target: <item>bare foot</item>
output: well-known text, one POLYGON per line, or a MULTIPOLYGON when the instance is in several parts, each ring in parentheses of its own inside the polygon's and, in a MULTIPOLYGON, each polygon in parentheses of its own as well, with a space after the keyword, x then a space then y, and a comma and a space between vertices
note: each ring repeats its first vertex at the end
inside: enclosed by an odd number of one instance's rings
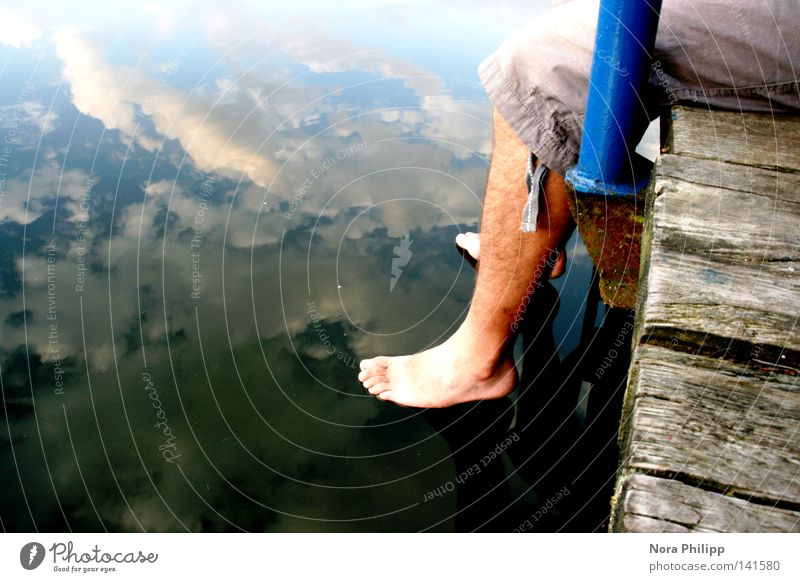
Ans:
POLYGON ((465 233, 461 233, 457 235, 455 241, 457 246, 470 255, 476 262, 479 258, 480 252, 480 235, 473 232, 467 232, 465 233))
POLYGON ((408 356, 388 357, 383 356, 361 361, 358 379, 369 392, 382 400, 390 401, 403 406, 430 408, 446 407, 469 401, 502 398, 514 390, 517 382, 517 374, 509 349, 504 349, 500 357, 485 345, 481 345, 479 335, 474 333, 466 322, 450 338, 440 345, 420 353, 408 356))
MULTIPOLYGON (((469 255, 476 263, 479 259, 481 243, 480 234, 472 232, 467 232, 458 234, 455 239, 456 245, 469 255)), ((564 247, 558 247, 558 258, 553 266, 549 276, 550 279, 556 279, 564 274, 566 265, 566 251, 564 247)))

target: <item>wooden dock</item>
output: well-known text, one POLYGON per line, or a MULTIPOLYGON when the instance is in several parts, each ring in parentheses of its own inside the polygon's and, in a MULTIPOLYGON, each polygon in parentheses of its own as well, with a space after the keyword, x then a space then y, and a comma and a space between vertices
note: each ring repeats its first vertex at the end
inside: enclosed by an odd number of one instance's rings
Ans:
POLYGON ((648 197, 632 361, 620 432, 621 463, 612 510, 611 531, 678 532, 738 531, 749 532, 800 531, 800 335, 797 328, 800 299, 800 117, 713 111, 702 108, 674 108, 665 153, 661 156, 648 197))

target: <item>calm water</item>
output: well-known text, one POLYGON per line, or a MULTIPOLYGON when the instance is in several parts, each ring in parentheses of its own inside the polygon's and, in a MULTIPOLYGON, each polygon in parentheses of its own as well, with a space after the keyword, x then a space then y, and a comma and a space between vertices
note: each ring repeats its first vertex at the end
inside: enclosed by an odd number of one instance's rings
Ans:
MULTIPOLYGON (((454 494, 426 502, 426 494, 456 476, 451 449, 424 414, 373 401, 356 381, 357 360, 376 353, 410 353, 442 340, 457 326, 467 310, 475 275, 451 242, 459 231, 476 230, 490 151, 490 106, 474 74, 477 66, 522 19, 535 12, 537 2, 460 2, 443 0, 371 8, 360 2, 228 3, 160 4, 74 3, 0 8, 0 357, 3 404, 0 431, 0 517, 4 530, 140 531, 227 530, 290 531, 452 530, 458 505, 454 494)), ((589 263, 579 248, 573 246, 556 332, 562 355, 574 346, 589 263)), ((522 488, 516 503, 525 505, 528 493, 522 488)))

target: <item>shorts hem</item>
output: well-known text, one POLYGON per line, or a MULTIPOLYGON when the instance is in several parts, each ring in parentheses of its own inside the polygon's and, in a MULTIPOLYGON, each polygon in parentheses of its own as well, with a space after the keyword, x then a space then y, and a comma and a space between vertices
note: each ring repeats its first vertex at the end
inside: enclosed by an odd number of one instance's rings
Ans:
MULTIPOLYGON (((560 117, 554 112, 550 112, 543 98, 533 94, 522 100, 504 75, 493 54, 481 63, 478 69, 478 75, 494 106, 517 135, 543 163, 553 171, 563 176, 567 169, 577 162, 578 150, 571 145, 563 129, 556 124, 560 117)), ((582 116, 575 115, 575 120, 582 127, 582 116)))

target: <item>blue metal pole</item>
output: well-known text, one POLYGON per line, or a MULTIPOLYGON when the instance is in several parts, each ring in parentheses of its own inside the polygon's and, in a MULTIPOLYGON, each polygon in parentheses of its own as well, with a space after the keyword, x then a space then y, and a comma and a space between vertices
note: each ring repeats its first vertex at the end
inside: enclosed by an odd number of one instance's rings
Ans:
POLYGON ((632 195, 646 185, 648 175, 636 182, 633 151, 640 136, 634 135, 636 116, 641 109, 641 91, 646 82, 654 45, 662 0, 601 0, 582 140, 578 165, 567 172, 567 180, 577 191, 597 194, 632 195))

